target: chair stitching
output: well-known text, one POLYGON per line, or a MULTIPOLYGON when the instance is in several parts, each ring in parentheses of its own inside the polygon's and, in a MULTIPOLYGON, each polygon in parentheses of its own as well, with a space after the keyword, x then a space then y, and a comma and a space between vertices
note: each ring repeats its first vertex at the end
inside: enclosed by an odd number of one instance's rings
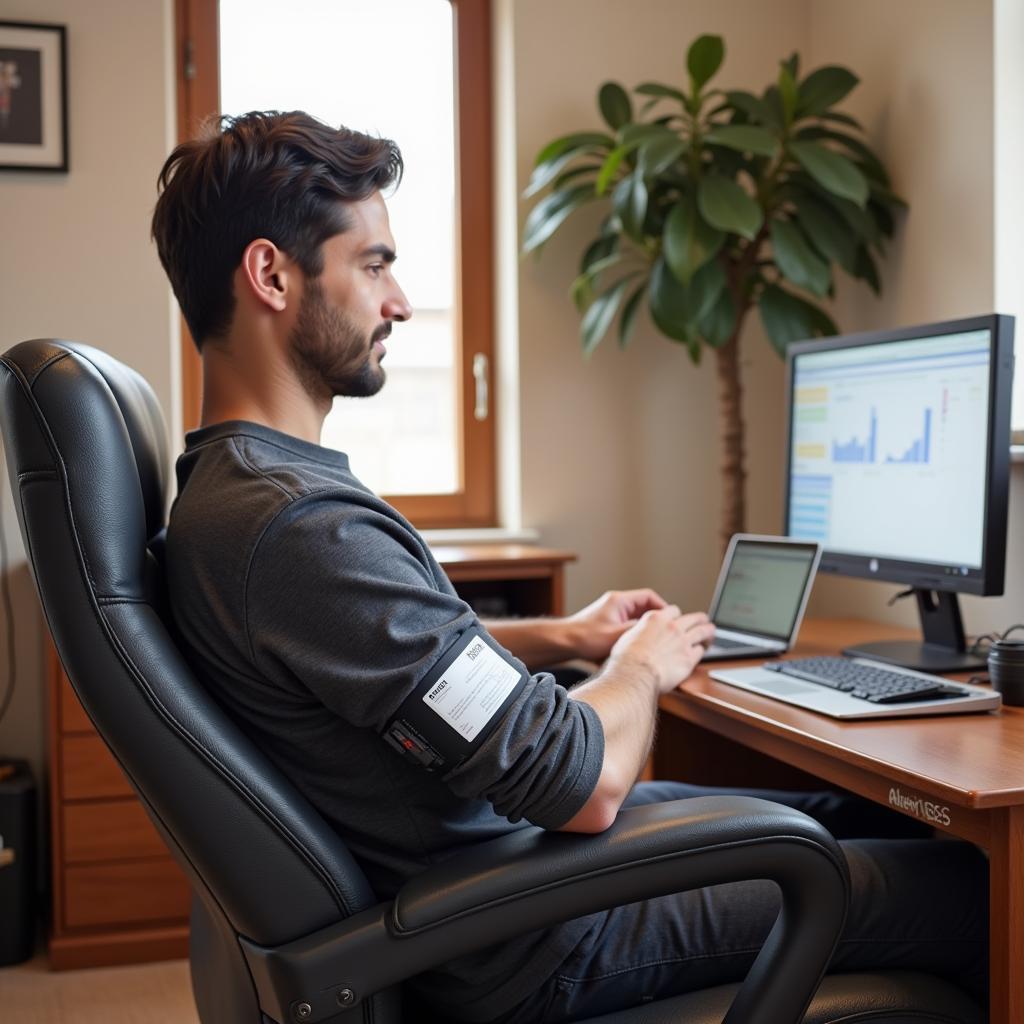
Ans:
POLYGON ((69 350, 64 349, 57 352, 51 356, 35 369, 31 379, 25 378, 31 390, 40 375, 51 365, 63 359, 68 358, 71 354, 69 350))

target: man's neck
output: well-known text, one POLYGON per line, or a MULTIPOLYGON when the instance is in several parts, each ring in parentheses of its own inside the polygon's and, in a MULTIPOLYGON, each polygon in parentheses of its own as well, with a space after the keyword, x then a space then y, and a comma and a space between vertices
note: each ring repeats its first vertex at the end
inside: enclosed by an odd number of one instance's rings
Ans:
POLYGON ((242 420, 260 424, 312 443, 319 444, 324 420, 330 408, 330 402, 319 402, 309 395, 290 366, 284 365, 278 360, 238 360, 232 347, 207 344, 203 349, 203 390, 201 426, 206 427, 230 420, 242 420))

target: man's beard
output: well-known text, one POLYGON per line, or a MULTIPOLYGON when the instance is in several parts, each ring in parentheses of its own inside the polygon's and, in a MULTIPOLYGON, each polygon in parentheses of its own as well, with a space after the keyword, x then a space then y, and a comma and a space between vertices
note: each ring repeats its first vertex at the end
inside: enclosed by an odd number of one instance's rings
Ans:
POLYGON ((372 342, 390 336, 391 324, 387 320, 377 327, 369 338, 345 314, 329 305, 318 282, 308 279, 297 317, 289 338, 292 362, 307 393, 316 398, 331 398, 335 396, 366 397, 376 394, 384 385, 387 374, 372 357, 372 342))

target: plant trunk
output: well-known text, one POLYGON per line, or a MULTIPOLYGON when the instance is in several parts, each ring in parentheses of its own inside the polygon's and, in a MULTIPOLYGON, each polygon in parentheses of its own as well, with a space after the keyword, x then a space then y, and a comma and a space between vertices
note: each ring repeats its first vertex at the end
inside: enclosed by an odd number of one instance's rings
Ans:
POLYGON ((746 531, 744 424, 742 416, 742 390, 739 361, 739 340, 743 317, 738 317, 736 328, 728 342, 716 350, 716 359, 719 393, 719 413, 721 429, 721 459, 722 505, 719 538, 723 554, 733 534, 746 531))

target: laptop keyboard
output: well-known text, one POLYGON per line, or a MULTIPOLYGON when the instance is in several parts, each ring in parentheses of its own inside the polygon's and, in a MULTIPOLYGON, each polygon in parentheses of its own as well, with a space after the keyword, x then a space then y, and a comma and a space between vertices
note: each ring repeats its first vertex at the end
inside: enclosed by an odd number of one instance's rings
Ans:
POLYGON ((876 704, 892 704, 920 700, 948 699, 967 696, 968 692, 938 676, 911 675, 843 657, 814 657, 784 661, 765 662, 764 668, 788 676, 827 687, 876 704))
POLYGON ((750 641, 740 641, 716 636, 713 640, 712 643, 715 648, 724 650, 739 649, 745 649, 758 646, 750 641))

